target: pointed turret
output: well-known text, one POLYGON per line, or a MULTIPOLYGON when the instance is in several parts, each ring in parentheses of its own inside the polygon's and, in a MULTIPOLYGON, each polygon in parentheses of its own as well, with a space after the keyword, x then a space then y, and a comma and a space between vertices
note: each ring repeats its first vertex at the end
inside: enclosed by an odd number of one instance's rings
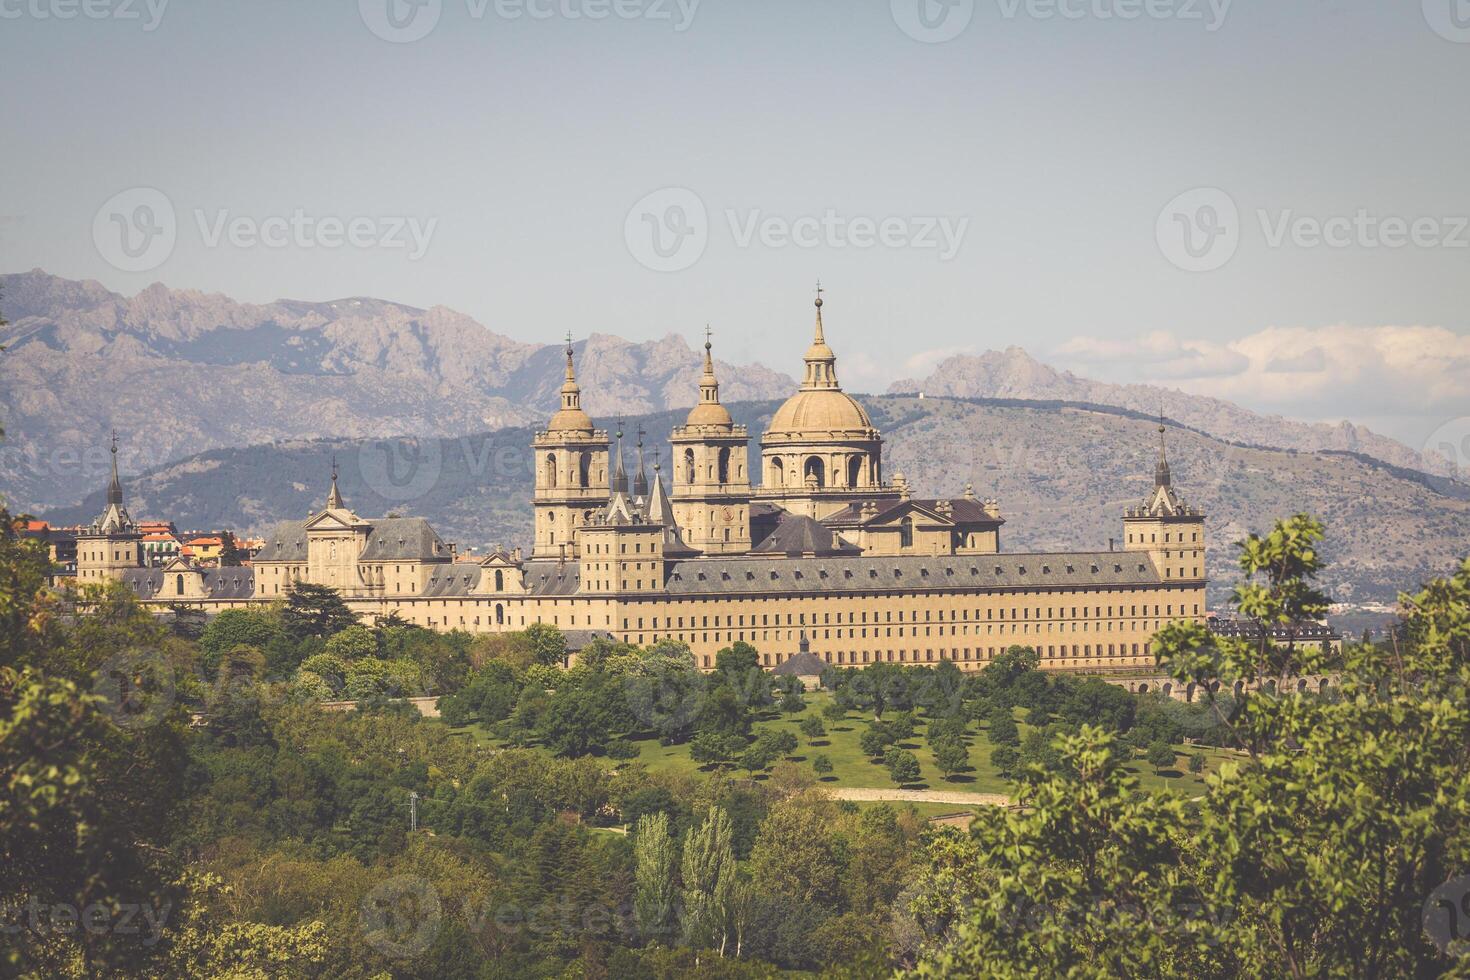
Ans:
POLYGON ((716 428, 727 431, 733 427, 733 420, 728 411, 720 402, 719 393, 719 383, 716 377, 712 353, 711 331, 707 325, 703 373, 700 384, 699 402, 687 417, 686 425, 691 427, 716 428))
POLYGON ((331 464, 331 482, 326 504, 327 510, 341 510, 346 508, 338 486, 338 468, 337 461, 334 454, 331 464))
POLYGON ((111 478, 107 495, 107 501, 109 505, 122 506, 124 502, 123 493, 120 481, 117 462, 118 445, 116 432, 113 431, 111 437, 111 478))
POLYGON ((803 390, 838 389, 839 385, 835 369, 835 354, 825 341, 822 317, 823 300, 821 295, 824 291, 818 281, 815 305, 816 310, 813 342, 804 356, 806 367, 805 376, 801 386, 803 390))
POLYGON ((643 500, 647 498, 649 491, 649 485, 645 469, 644 447, 643 438, 645 432, 640 422, 637 429, 636 457, 637 469, 633 479, 632 493, 635 500, 643 500))
POLYGON ((565 380, 560 392, 561 402, 559 410, 552 416, 547 431, 556 432, 591 432, 593 428, 592 420, 580 406, 580 388, 576 378, 574 362, 574 352, 570 334, 568 334, 566 351, 565 380))
POLYGON ((1155 470, 1155 488, 1167 488, 1171 486, 1171 475, 1167 457, 1165 441, 1166 428, 1161 410, 1161 415, 1158 428, 1159 438, 1159 455, 1155 470))
POLYGON ((647 517, 650 523, 671 527, 677 526, 671 502, 664 488, 660 472, 661 468, 660 464, 656 461, 654 467, 654 477, 646 508, 647 517))
POLYGON ((611 494, 627 494, 629 489, 629 481, 625 468, 622 441, 623 437, 622 420, 619 418, 619 426, 616 432, 616 451, 615 470, 611 485, 611 494))

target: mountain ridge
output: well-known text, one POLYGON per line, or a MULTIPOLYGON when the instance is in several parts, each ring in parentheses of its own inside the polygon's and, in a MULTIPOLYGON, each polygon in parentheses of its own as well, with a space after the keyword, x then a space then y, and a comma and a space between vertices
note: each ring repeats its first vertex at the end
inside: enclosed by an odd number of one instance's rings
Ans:
POLYGON ((1095 381, 1044 364, 1014 344, 1001 351, 989 350, 979 355, 957 354, 944 359, 925 379, 903 379, 889 385, 888 393, 991 398, 1013 397, 1031 400, 1067 400, 1122 407, 1156 415, 1162 410, 1165 415, 1230 442, 1309 451, 1336 450, 1361 453, 1400 467, 1415 469, 1441 477, 1454 477, 1454 467, 1438 455, 1427 455, 1393 439, 1346 420, 1337 423, 1307 422, 1281 416, 1260 414, 1225 400, 1147 384, 1119 384, 1095 381))
MULTIPOLYGON (((296 300, 244 305, 226 296, 153 284, 129 299, 90 281, 77 282, 35 271, 0 277, 0 301, 9 325, 0 329, 0 421, 6 428, 0 489, 19 509, 73 502, 90 490, 107 459, 100 451, 110 430, 131 431, 129 469, 147 469, 215 447, 256 444, 329 432, 348 437, 436 436, 540 422, 556 402, 563 375, 562 346, 518 342, 444 306, 425 309, 361 297, 318 303, 296 300)), ((703 356, 677 334, 637 344, 600 331, 575 344, 586 408, 599 415, 644 412, 695 404, 703 356)), ((761 366, 718 362, 726 398, 781 397, 796 386, 793 378, 761 366)))

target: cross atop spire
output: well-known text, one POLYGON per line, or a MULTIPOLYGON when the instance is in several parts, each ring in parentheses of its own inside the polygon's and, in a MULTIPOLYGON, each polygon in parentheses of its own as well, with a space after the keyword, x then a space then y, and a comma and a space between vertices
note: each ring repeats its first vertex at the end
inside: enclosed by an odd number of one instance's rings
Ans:
POLYGON ((632 491, 635 498, 646 498, 649 490, 649 482, 645 470, 643 437, 646 433, 640 421, 637 427, 636 434, 637 439, 636 448, 637 469, 634 476, 632 491))
POLYGON ((628 478, 625 467, 622 441, 623 437, 624 418, 619 417, 616 433, 616 452, 615 467, 611 490, 613 495, 626 494, 628 490, 628 478))
POLYGON ((1171 475, 1167 458, 1165 437, 1166 429, 1162 398, 1161 400, 1158 429, 1159 437, 1159 455, 1155 473, 1155 481, 1156 487, 1169 487, 1171 483, 1171 475))
POLYGON ((804 357, 806 364, 806 372, 802 385, 802 389, 840 389, 835 370, 835 355, 825 340, 822 313, 824 302, 822 295, 825 291, 819 280, 816 286, 814 339, 804 357))
POLYGON ((118 436, 114 429, 111 433, 111 443, 110 447, 111 459, 111 476, 107 498, 109 504, 123 505, 123 493, 120 482, 117 463, 118 445, 118 436))

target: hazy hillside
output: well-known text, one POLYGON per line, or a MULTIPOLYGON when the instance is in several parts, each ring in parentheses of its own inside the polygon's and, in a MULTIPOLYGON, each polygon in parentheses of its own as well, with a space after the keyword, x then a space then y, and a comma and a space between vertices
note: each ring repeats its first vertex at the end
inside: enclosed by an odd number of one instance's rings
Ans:
MULTIPOLYGON (((865 400, 885 436, 887 472, 902 470, 921 494, 959 494, 970 480, 979 495, 997 497, 1007 522, 1002 538, 1005 550, 1103 548, 1121 535, 1121 510, 1145 496, 1151 482, 1157 443, 1156 423, 1139 412, 1051 404, 885 396, 865 400)), ((168 517, 187 527, 231 526, 262 531, 278 519, 302 517, 322 504, 333 454, 342 463, 342 487, 349 504, 366 517, 392 512, 424 515, 461 546, 529 543, 531 477, 527 427, 451 439, 412 442, 332 440, 211 451, 125 482, 135 517, 168 517)), ((1219 602, 1235 573, 1231 543, 1276 516, 1307 510, 1329 521, 1330 592, 1340 600, 1387 599, 1431 574, 1443 573, 1470 551, 1470 490, 1354 455, 1237 448, 1191 429, 1171 425, 1167 441, 1177 487, 1208 513, 1212 601, 1219 602)), ((732 412, 758 435, 777 402, 734 404, 732 412)), ((642 419, 650 430, 649 458, 684 412, 668 412, 642 419)), ((101 507, 100 483, 84 507, 55 513, 60 521, 89 517, 101 507)))
MULTIPOLYGON (((556 404, 564 363, 559 345, 526 345, 495 333, 468 317, 441 307, 421 310, 365 297, 318 304, 284 300, 260 306, 237 303, 227 297, 154 285, 130 299, 110 292, 95 282, 74 282, 38 271, 0 277, 0 311, 10 323, 0 333, 0 421, 8 436, 0 452, 0 491, 19 509, 79 500, 106 471, 105 434, 114 427, 126 435, 127 468, 136 472, 217 447, 242 446, 327 433, 358 438, 406 434, 448 435, 539 422, 556 404)), ((654 411, 695 403, 702 355, 677 336, 640 344, 597 333, 576 343, 587 408, 600 415, 654 411)), ((793 379, 757 365, 722 365, 723 393, 730 400, 781 397, 795 386, 793 379)))
POLYGON ((1338 424, 1309 423, 1251 412, 1227 401, 1149 385, 1100 383, 1053 369, 1013 346, 1003 352, 988 351, 979 356, 959 355, 948 358, 924 380, 902 380, 890 386, 889 392, 965 397, 1076 401, 1121 407, 1156 416, 1162 403, 1167 416, 1228 441, 1308 451, 1335 450, 1361 453, 1400 466, 1453 477, 1454 467, 1440 456, 1426 456, 1400 442, 1346 421, 1338 424))

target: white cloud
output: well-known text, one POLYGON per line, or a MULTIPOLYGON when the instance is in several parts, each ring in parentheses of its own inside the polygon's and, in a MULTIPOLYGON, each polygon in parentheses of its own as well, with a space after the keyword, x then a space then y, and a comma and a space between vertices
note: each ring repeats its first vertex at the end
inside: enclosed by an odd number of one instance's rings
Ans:
POLYGON ((1185 338, 1164 330, 1126 341, 1081 336, 1069 340, 1055 351, 1056 361, 1080 373, 1112 381, 1168 382, 1190 392, 1224 398, 1257 410, 1275 411, 1311 419, 1394 417, 1417 420, 1408 429, 1436 424, 1450 417, 1470 415, 1470 339, 1438 326, 1332 326, 1318 327, 1272 327, 1227 343, 1185 338))

